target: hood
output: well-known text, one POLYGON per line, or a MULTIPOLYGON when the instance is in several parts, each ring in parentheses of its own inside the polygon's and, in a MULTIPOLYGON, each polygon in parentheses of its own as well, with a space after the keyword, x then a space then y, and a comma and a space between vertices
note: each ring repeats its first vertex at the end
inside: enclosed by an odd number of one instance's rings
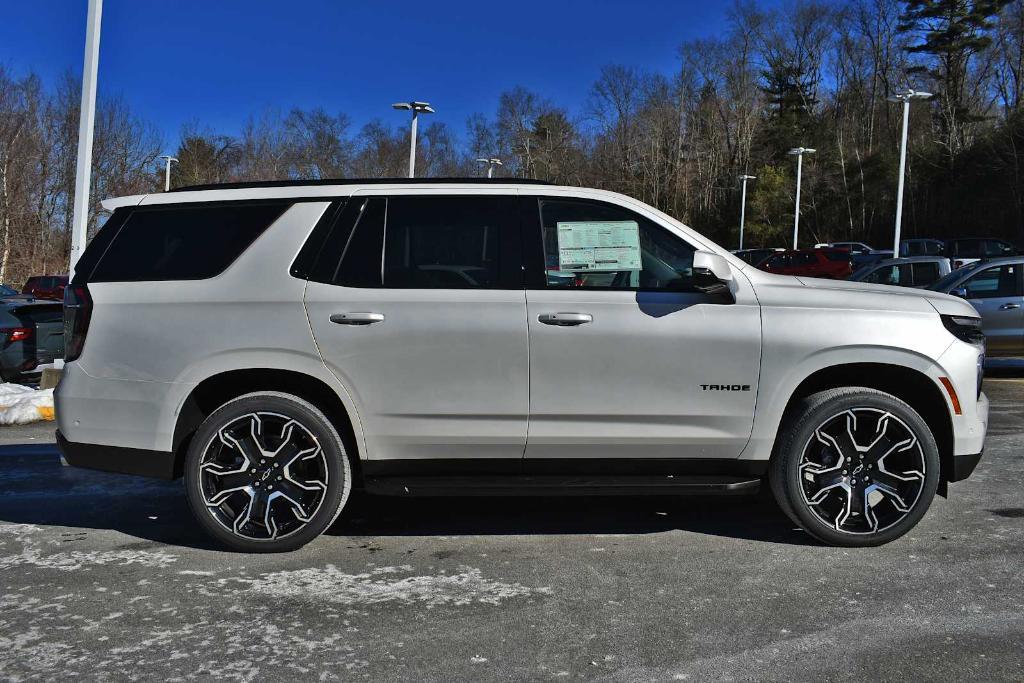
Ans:
POLYGON ((929 290, 861 282, 842 281, 803 277, 797 277, 803 286, 839 292, 861 293, 891 297, 911 297, 925 300, 939 313, 945 315, 957 315, 979 317, 975 308, 965 300, 955 296, 929 290))
POLYGON ((760 304, 768 306, 778 306, 862 310, 874 310, 896 312, 933 313, 978 317, 978 312, 963 299, 933 291, 867 283, 773 274, 754 269, 744 271, 754 287, 760 304))

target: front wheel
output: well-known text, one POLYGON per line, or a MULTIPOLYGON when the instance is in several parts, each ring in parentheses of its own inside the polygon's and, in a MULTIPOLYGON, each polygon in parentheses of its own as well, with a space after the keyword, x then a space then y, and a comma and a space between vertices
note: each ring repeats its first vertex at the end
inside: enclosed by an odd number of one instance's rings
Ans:
POLYGON ((780 444, 769 471, 772 489, 781 508, 808 533, 826 543, 839 546, 878 546, 900 537, 916 525, 932 502, 939 480, 939 454, 932 432, 917 412, 898 398, 873 389, 855 387, 822 391, 803 400, 782 429, 780 444))
POLYGON ((237 398, 220 407, 204 421, 193 438, 186 457, 185 485, 190 507, 204 530, 224 545, 243 552, 281 552, 300 548, 327 529, 342 511, 351 490, 351 469, 344 445, 335 427, 317 407, 295 396, 273 392, 257 392, 237 398))

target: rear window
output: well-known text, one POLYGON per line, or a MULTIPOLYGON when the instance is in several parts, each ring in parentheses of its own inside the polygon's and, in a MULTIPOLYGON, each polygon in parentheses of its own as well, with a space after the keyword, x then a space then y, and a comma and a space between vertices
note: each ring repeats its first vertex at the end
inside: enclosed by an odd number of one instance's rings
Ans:
POLYGON ((215 204, 158 206, 135 208, 115 233, 109 232, 101 242, 110 242, 103 253, 95 256, 98 262, 88 280, 98 282, 192 280, 210 278, 222 272, 263 232, 289 208, 291 202, 227 202, 215 204))
POLYGON ((23 306, 13 309, 12 313, 21 320, 35 324, 48 324, 63 325, 63 309, 61 305, 55 305, 53 306, 23 306))
POLYGON ((850 252, 846 251, 823 251, 823 253, 828 260, 833 261, 850 261, 850 252))

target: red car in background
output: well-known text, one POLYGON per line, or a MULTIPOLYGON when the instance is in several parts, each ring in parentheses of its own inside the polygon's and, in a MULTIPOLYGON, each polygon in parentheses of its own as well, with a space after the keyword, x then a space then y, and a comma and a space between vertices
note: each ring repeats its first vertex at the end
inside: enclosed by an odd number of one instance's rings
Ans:
POLYGON ((44 276, 30 276, 22 289, 22 293, 40 299, 63 300, 65 287, 67 286, 69 279, 67 275, 48 275, 44 276))
POLYGON ((794 275, 832 279, 847 279, 852 273, 852 255, 848 249, 821 248, 819 249, 791 250, 774 254, 756 267, 775 274, 794 275))

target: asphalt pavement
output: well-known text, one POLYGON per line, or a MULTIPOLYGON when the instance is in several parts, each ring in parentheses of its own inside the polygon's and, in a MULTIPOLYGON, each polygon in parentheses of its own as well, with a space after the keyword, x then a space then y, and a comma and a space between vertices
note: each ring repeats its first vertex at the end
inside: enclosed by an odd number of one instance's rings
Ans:
POLYGON ((642 498, 422 499, 357 498, 327 535, 291 555, 253 556, 221 551, 197 531, 179 484, 62 468, 52 445, 52 424, 0 429, 0 499, 0 679, 193 680, 359 679, 432 681, 547 680, 1023 680, 1024 665, 1024 379, 988 379, 986 389, 994 405, 986 455, 971 479, 954 485, 909 535, 882 548, 850 550, 822 547, 786 520, 767 497, 707 499, 642 498))

